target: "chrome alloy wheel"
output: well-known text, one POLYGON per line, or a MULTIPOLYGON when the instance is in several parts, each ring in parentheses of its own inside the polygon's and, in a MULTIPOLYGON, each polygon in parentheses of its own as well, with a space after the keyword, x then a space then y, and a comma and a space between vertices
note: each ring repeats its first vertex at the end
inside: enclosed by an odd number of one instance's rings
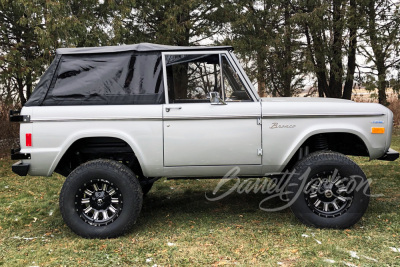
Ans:
POLYGON ((350 188, 352 184, 351 179, 345 177, 341 177, 340 173, 336 170, 331 171, 326 171, 316 174, 305 186, 304 194, 307 205, 312 212, 320 216, 320 217, 331 218, 337 217, 343 215, 348 210, 352 203, 355 191, 350 188))
POLYGON ((87 223, 94 226, 103 226, 108 225, 116 220, 122 211, 123 203, 123 197, 118 187, 106 180, 102 179, 93 179, 81 186, 75 196, 75 207, 81 219, 87 223))

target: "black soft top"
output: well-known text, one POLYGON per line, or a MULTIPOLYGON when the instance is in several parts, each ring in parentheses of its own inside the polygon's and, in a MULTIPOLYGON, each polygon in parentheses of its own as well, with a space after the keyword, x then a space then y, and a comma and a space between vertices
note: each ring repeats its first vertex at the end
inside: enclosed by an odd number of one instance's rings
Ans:
POLYGON ((146 43, 129 45, 96 47, 78 48, 63 48, 57 49, 55 59, 43 75, 25 106, 85 105, 121 105, 144 104, 159 104, 164 103, 164 91, 162 71, 162 61, 161 52, 182 51, 180 52, 196 51, 203 52, 213 50, 233 50, 232 46, 174 46, 146 43))
POLYGON ((83 54, 106 53, 113 53, 130 51, 143 52, 154 52, 191 51, 229 50, 233 50, 233 47, 229 46, 173 46, 157 44, 147 43, 140 43, 138 44, 115 46, 92 47, 74 48, 61 48, 57 49, 57 54, 83 54))

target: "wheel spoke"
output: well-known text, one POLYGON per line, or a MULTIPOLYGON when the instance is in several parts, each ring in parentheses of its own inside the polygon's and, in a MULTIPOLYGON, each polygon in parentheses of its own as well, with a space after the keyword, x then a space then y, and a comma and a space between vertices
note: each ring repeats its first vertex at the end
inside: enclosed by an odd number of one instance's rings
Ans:
POLYGON ((93 187, 95 191, 99 191, 99 188, 97 184, 95 183, 94 182, 93 187))
POLYGON ((346 202, 347 200, 345 197, 339 196, 336 198, 343 202, 346 202))
POLYGON ((111 196, 113 196, 116 192, 113 188, 108 191, 106 192, 111 196))
POLYGON ((318 200, 314 202, 314 206, 317 207, 321 204, 321 200, 318 199, 318 200))
POLYGON ((334 179, 335 181, 338 175, 338 171, 339 170, 335 169, 332 175, 329 175, 329 182, 334 183, 334 179))
POLYGON ((104 183, 102 186, 102 190, 106 192, 107 190, 107 184, 104 183))
POLYGON ((90 196, 94 193, 88 189, 87 189, 83 192, 86 192, 84 193, 90 196))
POLYGON ((90 203, 90 199, 89 198, 85 198, 81 200, 81 204, 85 204, 90 203))
POLYGON ((324 211, 328 211, 329 209, 328 203, 324 203, 324 208, 323 206, 324 211))
POLYGON ((338 182, 341 178, 340 174, 336 174, 338 175, 334 176, 334 178, 331 182, 332 184, 336 184, 336 182, 338 182))
POLYGON ((339 193, 346 192, 347 192, 347 188, 343 186, 343 187, 338 188, 337 192, 339 193))
POLYGON ((335 210, 338 210, 339 208, 336 202, 336 200, 332 202, 332 204, 335 210))
POLYGON ((338 187, 342 184, 343 184, 343 180, 341 179, 340 179, 333 184, 338 187))
POLYGON ((310 196, 310 198, 314 198, 317 197, 317 193, 311 193, 310 196))
POLYGON ((94 212, 93 219, 96 220, 98 219, 99 213, 96 209, 94 212))
POLYGON ((107 220, 109 217, 107 213, 107 211, 102 211, 103 220, 107 220))
POLYGON ((93 209, 91 208, 93 207, 89 206, 85 209, 84 210, 85 215, 86 214, 88 213, 93 209))
POLYGON ((112 198, 111 201, 113 203, 119 203, 119 199, 117 198, 112 198))
POLYGON ((109 210, 114 214, 115 214, 117 210, 111 205, 110 205, 108 209, 109 210))
POLYGON ((314 184, 314 185, 311 186, 312 189, 318 190, 319 188, 319 186, 314 184))

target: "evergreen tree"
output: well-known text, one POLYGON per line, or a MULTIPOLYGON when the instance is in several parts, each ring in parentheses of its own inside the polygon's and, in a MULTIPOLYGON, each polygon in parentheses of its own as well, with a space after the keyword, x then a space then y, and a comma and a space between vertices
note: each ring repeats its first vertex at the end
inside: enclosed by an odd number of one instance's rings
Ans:
POLYGON ((117 41, 123 43, 134 43, 146 41, 155 43, 184 46, 193 45, 197 45, 203 40, 218 35, 222 28, 226 12, 219 0, 180 0, 174 1, 168 0, 164 1, 152 0, 124 0, 121 14, 123 14, 115 29, 116 35, 119 39, 117 41))
POLYGON ((400 15, 399 10, 399 4, 389 0, 381 0, 377 1, 369 0, 365 0, 363 3, 363 14, 365 14, 363 22, 363 35, 367 45, 360 47, 364 56, 366 56, 368 61, 373 62, 373 70, 377 72, 378 80, 376 86, 378 89, 378 94, 379 104, 388 105, 386 93, 386 89, 389 84, 387 73, 390 68, 397 67, 400 61, 399 48, 400 43, 399 40, 400 15))
POLYGON ((249 77, 257 79, 258 92, 260 96, 264 96, 265 93, 269 93, 275 96, 291 96, 295 94, 302 85, 303 78, 305 74, 303 64, 304 62, 299 40, 299 27, 292 22, 293 11, 290 1, 265 0, 259 1, 248 0, 246 1, 231 1, 230 3, 233 8, 229 38, 226 42, 231 44, 235 47, 241 58, 254 65, 254 71, 249 70, 249 73, 255 73, 254 77, 249 77))
POLYGON ((93 0, 83 2, 75 0, 59 1, 52 1, 40 0, 36 1, 18 0, 0 0, 0 90, 4 95, 5 100, 9 102, 17 102, 23 105, 31 95, 34 85, 54 57, 56 48, 60 47, 91 46, 105 45, 109 43, 109 24, 115 11, 116 4, 111 1, 107 1, 103 3, 93 0))

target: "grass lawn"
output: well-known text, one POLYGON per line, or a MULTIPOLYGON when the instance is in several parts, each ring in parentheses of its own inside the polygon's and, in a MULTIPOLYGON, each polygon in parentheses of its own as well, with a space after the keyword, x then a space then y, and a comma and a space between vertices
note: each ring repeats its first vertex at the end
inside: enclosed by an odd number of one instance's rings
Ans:
MULTIPOLYGON (((0 265, 11 266, 25 266, 96 265, 100 266, 133 265, 157 266, 180 265, 253 265, 282 266, 338 265, 347 266, 400 266, 400 161, 393 162, 371 161, 361 158, 355 158, 367 175, 373 181, 371 187, 372 194, 381 196, 372 198, 367 212, 359 223, 347 230, 323 230, 307 227, 300 223, 288 209, 273 213, 266 212, 259 209, 259 202, 266 197, 261 194, 235 194, 216 202, 206 200, 205 193, 210 195, 219 180, 159 180, 145 199, 141 215, 134 229, 128 234, 120 238, 108 240, 86 240, 74 234, 63 222, 58 205, 58 197, 64 178, 58 175, 50 177, 19 177, 11 172, 11 160, 2 159, 0 169, 0 265)), ((394 132, 392 148, 400 151, 400 129, 394 132)), ((283 204, 278 202, 271 202, 271 206, 283 204)))

